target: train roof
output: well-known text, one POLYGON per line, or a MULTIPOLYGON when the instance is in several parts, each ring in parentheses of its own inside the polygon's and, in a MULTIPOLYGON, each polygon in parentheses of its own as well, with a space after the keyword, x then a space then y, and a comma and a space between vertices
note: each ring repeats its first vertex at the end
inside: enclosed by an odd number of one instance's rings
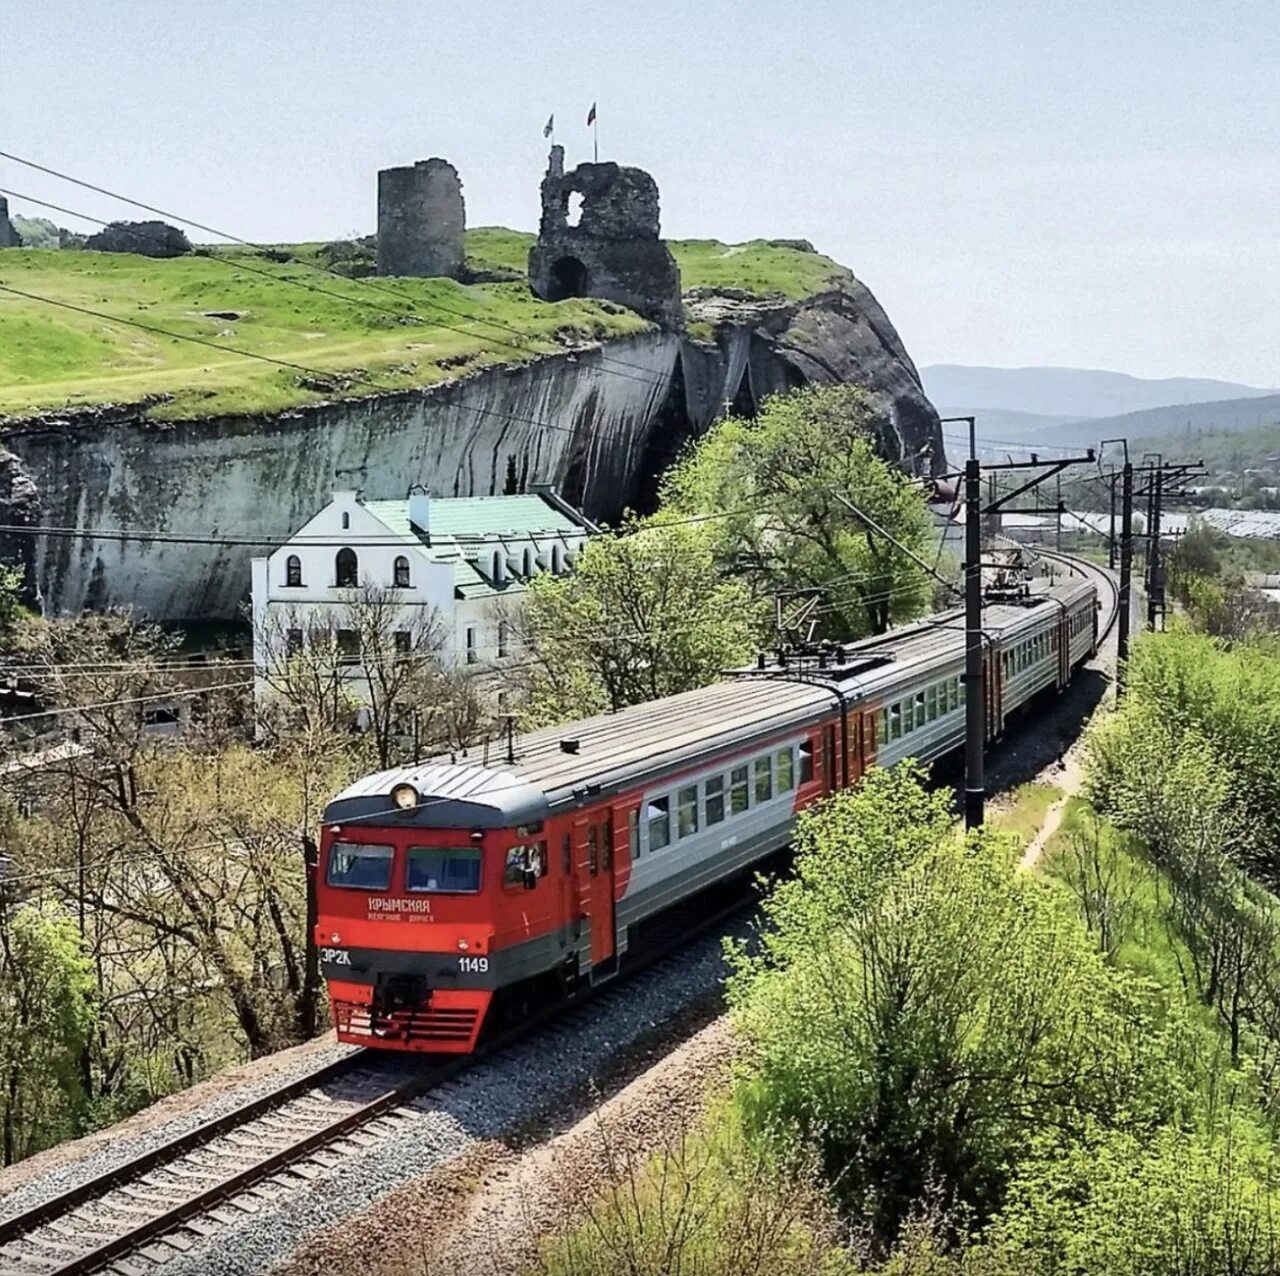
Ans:
MULTIPOLYGON (((845 645, 843 661, 827 669, 745 671, 709 686, 575 722, 514 736, 511 762, 506 739, 496 739, 462 757, 438 757, 366 776, 347 788, 325 807, 325 823, 460 828, 514 827, 532 823, 594 795, 643 784, 652 778, 697 765, 709 752, 732 753, 773 736, 783 736, 827 716, 842 698, 851 705, 879 701, 928 670, 940 673, 963 664, 964 649, 963 610, 955 609, 880 636, 845 645), (405 811, 393 807, 389 794, 395 786, 408 783, 420 793, 419 803, 405 811)), ((989 604, 984 610, 984 633, 998 641, 1039 627, 1058 613, 1051 597, 1068 607, 1096 593, 1090 582, 1072 579, 1038 592, 1029 603, 989 604)))

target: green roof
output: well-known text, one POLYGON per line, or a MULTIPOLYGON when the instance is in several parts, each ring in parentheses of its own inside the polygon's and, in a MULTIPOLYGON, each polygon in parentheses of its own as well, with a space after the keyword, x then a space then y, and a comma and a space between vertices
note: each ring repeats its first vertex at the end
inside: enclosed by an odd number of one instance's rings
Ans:
POLYGON ((587 528, 539 495, 525 495, 446 498, 430 498, 430 537, 426 539, 411 525, 408 514, 408 499, 365 501, 363 507, 395 534, 419 541, 434 560, 452 564, 456 592, 464 598, 523 591, 524 583, 512 577, 499 589, 463 553, 463 546, 481 538, 497 541, 505 537, 522 540, 532 536, 581 535, 587 528))

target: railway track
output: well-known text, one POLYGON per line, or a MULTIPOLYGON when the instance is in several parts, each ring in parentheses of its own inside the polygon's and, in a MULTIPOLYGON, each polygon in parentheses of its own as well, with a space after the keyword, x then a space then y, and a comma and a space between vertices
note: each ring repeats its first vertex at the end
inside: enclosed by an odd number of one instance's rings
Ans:
MULTIPOLYGON (((304 1189, 314 1180, 396 1134, 398 1123, 412 1118, 411 1104, 477 1063, 505 1054, 516 1042, 559 1019, 586 1018, 594 989, 539 1013, 497 1036, 476 1055, 409 1056, 360 1051, 328 1064, 0 1222, 0 1276, 84 1276, 98 1272, 144 1276, 228 1226, 268 1208, 277 1197, 304 1189)), ((679 939, 636 960, 619 982, 651 966, 669 964, 678 976, 681 951, 696 939, 745 911, 740 899, 682 927, 679 939)))
POLYGON ((1037 546, 1032 548, 1036 557, 1054 562, 1064 563, 1081 574, 1099 583, 1099 599, 1103 602, 1105 621, 1099 627, 1098 642, 1100 646, 1104 643, 1117 623, 1119 615, 1119 586, 1113 573, 1108 569, 1087 559, 1056 551, 1047 551, 1037 546))
MULTIPOLYGON (((469 1062, 463 1057, 424 1068, 359 1052, 312 1072, 0 1223, 0 1275, 5 1276, 71 1276, 103 1270, 137 1252, 157 1262, 190 1248, 236 1215, 253 1213, 278 1192, 298 1187, 323 1168, 367 1145, 368 1139, 394 1133, 395 1111, 469 1062)), ((140 1269, 130 1263, 115 1269, 125 1276, 140 1269)))

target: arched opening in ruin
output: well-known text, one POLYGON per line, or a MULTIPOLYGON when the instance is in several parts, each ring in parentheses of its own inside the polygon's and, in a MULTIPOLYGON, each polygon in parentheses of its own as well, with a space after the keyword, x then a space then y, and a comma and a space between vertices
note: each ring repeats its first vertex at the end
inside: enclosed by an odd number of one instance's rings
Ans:
POLYGON ((574 256, 565 256, 554 263, 550 270, 547 300, 552 302, 566 299, 586 296, 588 276, 586 266, 574 256))

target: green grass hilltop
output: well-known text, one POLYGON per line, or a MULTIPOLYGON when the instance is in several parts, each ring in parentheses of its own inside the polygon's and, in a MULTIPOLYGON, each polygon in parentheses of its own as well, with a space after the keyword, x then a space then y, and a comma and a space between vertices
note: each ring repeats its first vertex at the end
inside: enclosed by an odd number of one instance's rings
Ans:
MULTIPOLYGON (((447 279, 353 280, 319 273, 295 262, 273 262, 254 250, 217 249, 215 255, 159 260, 134 255, 17 249, 0 253, 0 283, 9 288, 213 342, 213 349, 0 292, 0 416, 17 416, 49 409, 169 396, 150 410, 155 418, 179 419, 233 412, 268 412, 332 397, 428 385, 493 364, 517 363, 576 344, 643 332, 649 325, 630 311, 599 301, 540 302, 519 282, 463 285, 447 279), (239 348, 342 378, 329 387, 300 372, 237 355, 239 348)), ((709 285, 802 299, 849 273, 825 256, 763 241, 730 247, 711 240, 671 241, 686 289, 709 285)), ((475 271, 523 271, 533 235, 499 228, 480 228, 467 232, 468 263, 475 271)), ((284 246, 303 261, 316 261, 320 244, 284 246)))

